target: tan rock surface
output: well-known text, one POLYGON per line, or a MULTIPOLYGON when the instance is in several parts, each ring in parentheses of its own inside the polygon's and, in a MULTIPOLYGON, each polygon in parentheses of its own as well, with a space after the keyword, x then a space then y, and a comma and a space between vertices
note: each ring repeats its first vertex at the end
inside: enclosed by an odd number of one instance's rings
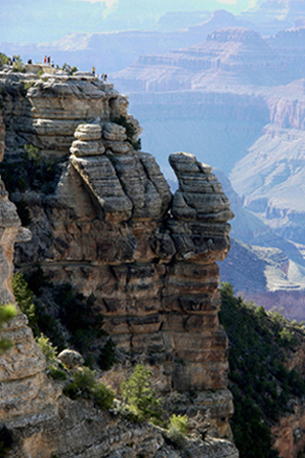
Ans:
MULTIPOLYGON (((55 405, 56 392, 48 380, 44 372, 46 365, 45 359, 33 338, 32 332, 27 326, 27 318, 19 311, 18 315, 4 326, 0 336, 9 338, 14 346, 0 357, 0 378, 1 386, 0 409, 0 422, 7 422, 15 417, 27 416, 29 423, 31 415, 37 415, 45 407, 55 405)), ((13 274, 13 267, 14 245, 17 240, 26 242, 31 239, 30 231, 23 229, 14 204, 10 202, 2 181, 0 181, 0 291, 1 303, 13 303, 14 299, 11 282, 13 274)))
POLYGON ((127 139, 126 130, 124 127, 119 125, 115 123, 106 123, 103 128, 103 137, 107 140, 123 142, 127 139))
POLYGON ((13 449, 9 451, 8 458, 49 458, 55 455, 62 457, 95 458, 118 457, 135 458, 140 455, 150 458, 164 458, 169 456, 176 458, 183 456, 183 452, 194 457, 199 456, 205 458, 238 458, 238 453, 233 444, 225 440, 215 439, 210 439, 204 442, 198 439, 186 440, 184 451, 179 450, 167 445, 161 429, 146 423, 131 423, 120 416, 116 416, 107 412, 101 412, 90 403, 82 400, 73 402, 64 397, 59 399, 59 407, 58 416, 54 419, 52 410, 44 410, 32 425, 32 431, 36 434, 29 434, 26 423, 19 422, 18 427, 19 436, 22 440, 22 447, 18 444, 13 444, 13 449))

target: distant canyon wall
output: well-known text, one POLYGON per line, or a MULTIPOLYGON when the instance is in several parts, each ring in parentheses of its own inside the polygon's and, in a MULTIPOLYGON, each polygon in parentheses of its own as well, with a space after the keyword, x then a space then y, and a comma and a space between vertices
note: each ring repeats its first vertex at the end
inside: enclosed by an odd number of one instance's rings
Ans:
POLYGON ((269 121, 269 111, 264 98, 260 96, 252 98, 246 94, 223 93, 215 91, 208 92, 182 91, 177 92, 141 93, 132 92, 130 95, 131 109, 143 127, 142 141, 144 148, 154 150, 157 159, 167 177, 173 178, 164 149, 166 144, 168 151, 189 151, 205 162, 222 169, 227 175, 231 172, 233 165, 247 154, 247 150, 261 134, 263 128, 269 121))

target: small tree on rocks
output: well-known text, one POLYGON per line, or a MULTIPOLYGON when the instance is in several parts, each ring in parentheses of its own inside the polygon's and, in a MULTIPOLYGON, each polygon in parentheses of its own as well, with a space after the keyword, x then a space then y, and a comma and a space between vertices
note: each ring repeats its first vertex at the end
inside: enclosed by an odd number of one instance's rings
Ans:
POLYGON ((151 380, 150 380, 152 373, 150 370, 141 365, 137 365, 132 376, 131 376, 127 382, 124 378, 121 384, 121 392, 123 399, 129 406, 130 410, 134 413, 141 419, 154 419, 158 420, 161 416, 160 399, 156 399, 156 394, 152 387, 151 380))

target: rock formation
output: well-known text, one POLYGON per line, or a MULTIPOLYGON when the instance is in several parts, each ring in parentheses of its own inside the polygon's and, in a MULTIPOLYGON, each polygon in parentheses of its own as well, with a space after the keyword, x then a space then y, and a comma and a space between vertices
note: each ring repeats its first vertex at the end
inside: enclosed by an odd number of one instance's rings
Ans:
MULTIPOLYGON (((227 387, 227 337, 218 322, 219 299, 217 289, 219 278, 216 260, 223 260, 229 249, 229 226, 226 222, 233 217, 228 201, 210 167, 197 161, 193 155, 182 153, 171 154, 170 161, 180 183, 178 192, 173 196, 152 155, 135 150, 140 128, 136 120, 127 114, 127 100, 109 85, 92 78, 50 76, 26 86, 29 78, 0 77, 4 106, 3 115, 6 128, 6 158, 17 165, 25 147, 32 145, 34 153, 47 160, 56 157, 61 159, 60 178, 53 188, 17 190, 11 196, 18 203, 23 199, 30 213, 32 242, 18 244, 16 263, 25 272, 37 263, 55 284, 67 282, 87 296, 94 294, 98 308, 104 317, 104 328, 111 336, 121 353, 121 361, 103 378, 115 386, 125 373, 130 373, 131 365, 139 362, 150 365, 159 390, 174 404, 173 395, 178 389, 185 398, 189 390, 198 390, 196 401, 192 406, 185 402, 184 412, 193 417, 198 410, 211 415, 211 433, 217 437, 231 437, 228 419, 232 413, 232 399, 227 387)), ((122 419, 113 420, 109 415, 94 411, 85 401, 73 402, 60 395, 61 386, 51 386, 43 371, 44 363, 21 314, 7 329, 17 345, 5 356, 2 379, 8 387, 2 402, 3 414, 1 418, 17 438, 11 456, 39 458, 53 456, 106 457, 121 451, 128 456, 163 456, 167 449, 163 437, 150 427, 131 427, 122 419), (86 434, 79 435, 79 427, 85 428, 86 434), (29 401, 23 393, 27 386, 29 401), (19 400, 18 406, 13 400, 17 395, 19 400)), ((191 455, 236 457, 236 449, 226 441, 219 440, 208 444, 192 443, 191 455)), ((14 227, 18 233, 19 221, 15 213, 14 227)))
MULTIPOLYGON (((0 357, 0 379, 1 383, 0 420, 1 425, 5 424, 7 428, 24 428, 32 426, 35 422, 41 422, 54 416, 55 401, 58 394, 48 379, 44 371, 46 367, 46 361, 38 346, 34 341, 32 332, 27 326, 27 318, 20 312, 15 318, 5 325, 1 332, 2 336, 10 339, 14 346, 0 357)), ((15 302, 11 283, 13 272, 14 242, 28 242, 31 238, 30 230, 22 228, 14 203, 13 205, 9 200, 3 182, 0 180, 0 231, 1 235, 0 242, 0 295, 2 304, 15 302)), ((3 158, 4 152, 4 126, 1 116, 0 123, 0 157, 3 158)), ((36 441, 36 437, 28 437, 26 446, 31 448, 32 440, 36 441)), ((14 456, 25 456, 18 453, 14 456)))
MULTIPOLYGON (((269 38, 261 37, 256 31, 237 28, 220 29, 210 33, 205 41, 184 49, 177 49, 162 55, 145 55, 128 67, 110 76, 116 85, 125 91, 132 93, 132 112, 141 122, 145 132, 144 143, 145 147, 156 150, 156 157, 167 177, 175 179, 162 154, 165 147, 170 149, 185 148, 195 154, 197 158, 217 167, 230 176, 233 187, 241 197, 240 208, 232 224, 231 236, 249 244, 281 250, 289 265, 288 271, 279 269, 269 282, 270 274, 263 273, 265 289, 256 282, 257 274, 255 269, 245 273, 248 279, 239 275, 240 262, 234 263, 240 250, 235 251, 234 245, 227 260, 229 276, 221 266, 223 279, 232 281, 235 290, 248 294, 249 286, 252 291, 249 297, 267 307, 278 306, 277 296, 284 291, 288 303, 293 301, 299 310, 293 317, 303 320, 304 314, 299 314, 304 305, 294 290, 304 291, 304 237, 305 205, 301 196, 305 170, 303 149, 304 139, 304 40, 305 28, 301 26, 280 32, 269 38), (247 283, 241 289, 243 277, 247 283), (259 295, 251 294, 258 289, 259 295)), ((264 19, 268 18, 268 9, 272 7, 279 11, 286 9, 281 18, 300 10, 304 2, 288 2, 284 9, 282 2, 272 1, 264 4, 264 19)), ((284 313, 291 318, 290 309, 288 305, 284 313)))

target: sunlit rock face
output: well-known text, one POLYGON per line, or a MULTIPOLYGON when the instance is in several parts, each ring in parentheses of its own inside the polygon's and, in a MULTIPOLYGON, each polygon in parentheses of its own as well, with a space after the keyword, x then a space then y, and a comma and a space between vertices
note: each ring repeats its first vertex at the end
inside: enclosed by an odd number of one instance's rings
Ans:
MULTIPOLYGON (((11 77, 0 77, 4 103, 4 121, 7 125, 6 157, 17 163, 25 145, 33 144, 44 158, 62 158, 60 173, 50 192, 44 188, 12 192, 12 198, 17 202, 23 199, 30 213, 31 242, 18 244, 15 259, 16 266, 27 272, 37 263, 54 283, 68 283, 86 296, 95 295, 95 305, 104 316, 104 328, 111 336, 121 354, 120 362, 105 375, 105 380, 116 388, 123 376, 130 373, 132 365, 138 362, 150 366, 159 391, 165 395, 177 390, 186 393, 193 389, 199 392, 193 411, 210 411, 213 434, 217 437, 231 437, 228 419, 232 413, 232 398, 227 388, 227 336, 218 322, 219 299, 217 290, 219 279, 217 262, 226 256, 230 246, 228 221, 233 217, 228 200, 210 167, 197 161, 194 155, 180 152, 171 155, 169 160, 180 184, 174 197, 152 154, 138 151, 137 138, 141 131, 138 122, 127 113, 127 99, 115 91, 112 86, 94 78, 54 76, 36 81, 26 92, 24 83, 11 77), (22 130, 19 124, 22 112, 22 130)), ((189 413, 189 405, 184 412, 189 413)))

